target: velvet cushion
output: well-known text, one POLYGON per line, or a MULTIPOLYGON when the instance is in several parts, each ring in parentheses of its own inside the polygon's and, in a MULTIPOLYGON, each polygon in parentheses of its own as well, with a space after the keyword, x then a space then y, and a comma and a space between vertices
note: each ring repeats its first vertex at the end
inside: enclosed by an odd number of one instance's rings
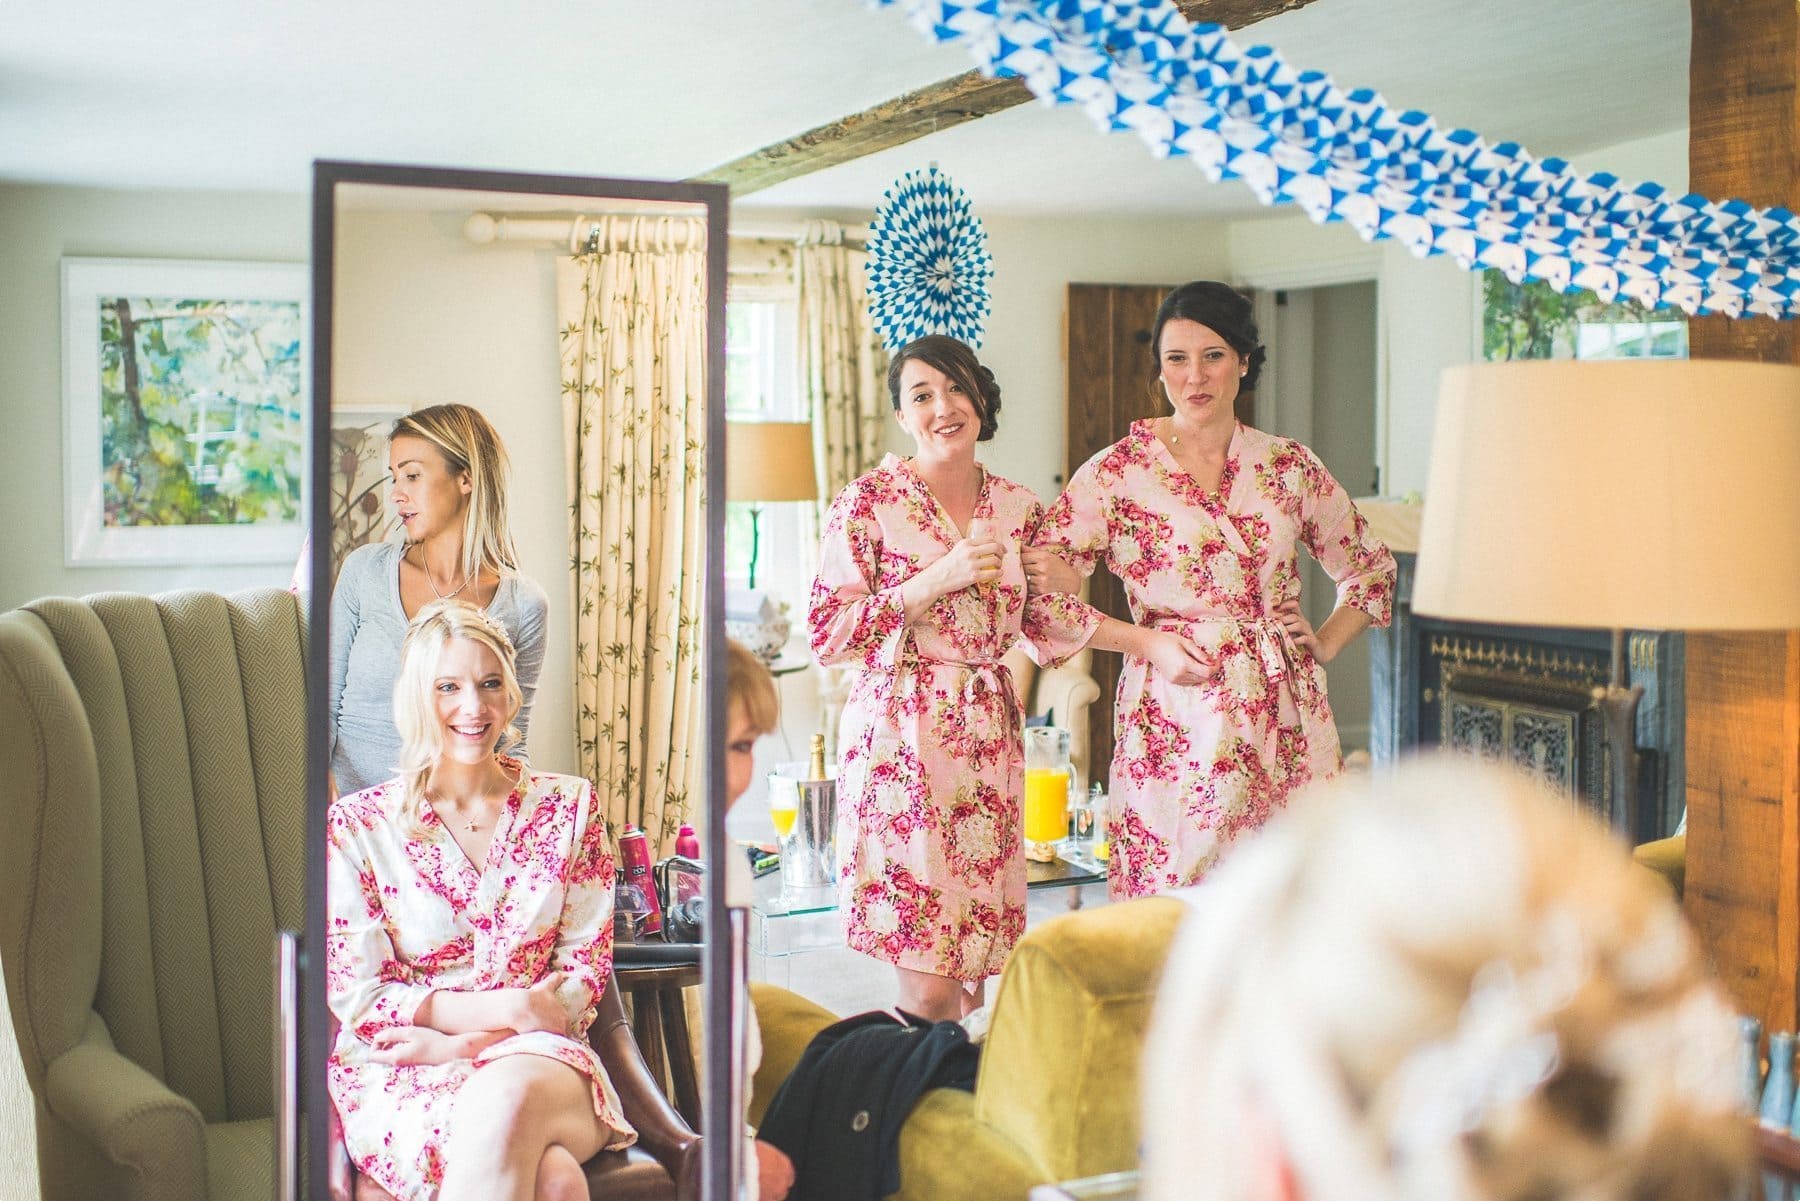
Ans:
MULTIPOLYGON (((901 1143, 902 1187, 894 1201, 1022 1201, 1031 1185, 1136 1168, 1139 1138, 1139 1065, 1158 981, 1185 905, 1170 898, 1150 898, 1067 914, 1034 927, 1019 943, 1003 972, 975 1094, 940 1089, 926 1094, 903 1128, 901 1143)), ((753 1123, 814 1034, 835 1019, 826 1010, 786 990, 753 983, 751 990, 765 1047, 751 1105, 753 1123)))

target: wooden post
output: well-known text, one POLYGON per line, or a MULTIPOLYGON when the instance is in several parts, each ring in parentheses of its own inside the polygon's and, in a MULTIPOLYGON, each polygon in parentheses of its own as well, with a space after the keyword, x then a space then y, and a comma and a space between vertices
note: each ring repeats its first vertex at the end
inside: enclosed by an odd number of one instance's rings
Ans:
MULTIPOLYGON (((1768 1030, 1794 1030, 1800 1022, 1800 631, 1747 635, 1692 634, 1686 639, 1688 852, 1684 907, 1739 1008, 1761 1019, 1768 1030)), ((1795 0, 1690 0, 1693 28, 1690 73, 1690 189, 1712 199, 1739 198, 1759 206, 1800 205, 1800 7, 1795 0)), ((1800 341, 1793 321, 1697 318, 1689 328, 1692 357, 1800 363, 1800 341)))

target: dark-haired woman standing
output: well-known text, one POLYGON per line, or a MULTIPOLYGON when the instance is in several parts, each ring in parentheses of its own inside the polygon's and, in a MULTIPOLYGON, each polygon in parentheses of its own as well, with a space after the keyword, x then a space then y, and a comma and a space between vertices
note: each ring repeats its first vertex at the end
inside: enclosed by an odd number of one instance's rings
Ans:
POLYGON ((1063 658, 1098 637, 1103 617, 1068 593, 1102 560, 1123 581, 1136 625, 1190 638, 1210 664, 1202 680, 1183 680, 1128 650, 1117 693, 1109 834, 1113 848, 1110 890, 1115 898, 1141 895, 1196 883, 1236 837, 1261 825, 1295 787, 1338 770, 1341 755, 1321 667, 1366 628, 1389 620, 1396 564, 1341 488, 1308 447, 1237 423, 1233 407, 1240 388, 1253 387, 1263 356, 1247 299, 1225 284, 1202 280, 1173 290, 1158 309, 1151 347, 1171 415, 1134 423, 1128 435, 1084 464, 1048 512, 1025 559, 1033 597, 1027 631, 1046 658, 1063 658), (1337 583, 1337 606, 1317 631, 1301 615, 1296 547, 1303 545, 1337 583))

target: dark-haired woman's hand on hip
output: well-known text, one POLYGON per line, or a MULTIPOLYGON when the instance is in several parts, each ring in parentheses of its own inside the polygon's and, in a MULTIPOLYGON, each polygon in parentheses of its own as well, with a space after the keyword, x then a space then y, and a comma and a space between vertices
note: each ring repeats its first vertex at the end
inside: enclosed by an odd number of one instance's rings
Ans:
POLYGON ((1300 600, 1296 597, 1287 599, 1276 606, 1273 614, 1281 623, 1294 643, 1305 649, 1320 663, 1328 662, 1330 656, 1326 653, 1314 629, 1302 612, 1300 600))

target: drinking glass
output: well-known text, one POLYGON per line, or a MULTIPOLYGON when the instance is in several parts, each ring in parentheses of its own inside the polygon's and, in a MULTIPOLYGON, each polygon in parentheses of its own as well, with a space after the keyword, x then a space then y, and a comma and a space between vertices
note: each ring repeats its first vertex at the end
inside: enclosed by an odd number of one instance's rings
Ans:
POLYGON ((1070 734, 1068 730, 1053 726, 1027 728, 1024 732, 1025 740, 1024 836, 1027 856, 1044 862, 1055 858, 1055 846, 1067 835, 1069 791, 1073 773, 1070 758, 1070 734))

